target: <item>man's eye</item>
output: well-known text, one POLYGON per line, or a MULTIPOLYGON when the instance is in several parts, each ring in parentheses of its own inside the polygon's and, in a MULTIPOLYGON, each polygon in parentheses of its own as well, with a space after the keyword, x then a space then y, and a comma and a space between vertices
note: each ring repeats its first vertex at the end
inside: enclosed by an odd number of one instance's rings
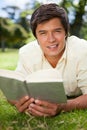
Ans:
POLYGON ((54 32, 61 32, 61 30, 57 30, 54 32))
POLYGON ((40 35, 45 35, 46 33, 45 32, 41 32, 40 35))

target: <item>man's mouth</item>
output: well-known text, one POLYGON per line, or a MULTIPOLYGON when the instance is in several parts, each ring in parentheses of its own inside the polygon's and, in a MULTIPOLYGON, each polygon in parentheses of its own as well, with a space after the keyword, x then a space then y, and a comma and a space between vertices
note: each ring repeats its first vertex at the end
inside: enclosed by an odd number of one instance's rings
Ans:
POLYGON ((58 44, 54 44, 56 45, 51 45, 47 46, 47 48, 52 49, 54 49, 58 47, 58 44))

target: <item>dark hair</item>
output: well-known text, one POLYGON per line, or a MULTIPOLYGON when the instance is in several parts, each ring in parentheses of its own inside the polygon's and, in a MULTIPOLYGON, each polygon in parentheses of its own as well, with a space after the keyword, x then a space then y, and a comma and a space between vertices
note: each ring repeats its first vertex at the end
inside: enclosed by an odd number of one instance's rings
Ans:
POLYGON ((63 9, 65 8, 60 7, 56 4, 52 3, 48 4, 44 4, 42 5, 34 11, 31 17, 30 24, 33 35, 36 37, 36 31, 37 25, 45 21, 47 21, 54 18, 59 18, 60 19, 66 33, 66 38, 67 38, 69 30, 69 22, 67 14, 65 10, 63 9))

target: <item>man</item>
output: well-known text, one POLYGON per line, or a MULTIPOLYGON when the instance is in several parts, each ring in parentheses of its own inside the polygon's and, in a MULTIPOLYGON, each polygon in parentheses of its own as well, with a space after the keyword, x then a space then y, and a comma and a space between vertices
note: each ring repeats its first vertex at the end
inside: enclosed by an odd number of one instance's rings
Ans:
POLYGON ((70 111, 76 109, 86 109, 87 107, 87 42, 74 36, 68 37, 69 31, 69 24, 67 15, 64 9, 55 4, 44 4, 46 5, 42 5, 37 9, 36 9, 32 15, 30 23, 32 31, 37 40, 33 43, 28 44, 21 48, 19 52, 20 58, 19 56, 19 61, 18 66, 16 70, 22 73, 26 76, 36 71, 46 69, 53 68, 60 72, 62 78, 63 78, 64 82, 64 86, 66 94, 69 97, 75 97, 68 100, 67 103, 57 104, 39 100, 26 96, 22 98, 18 101, 16 101, 13 103, 17 108, 20 112, 27 112, 35 116, 54 116, 58 114, 62 111, 70 111))

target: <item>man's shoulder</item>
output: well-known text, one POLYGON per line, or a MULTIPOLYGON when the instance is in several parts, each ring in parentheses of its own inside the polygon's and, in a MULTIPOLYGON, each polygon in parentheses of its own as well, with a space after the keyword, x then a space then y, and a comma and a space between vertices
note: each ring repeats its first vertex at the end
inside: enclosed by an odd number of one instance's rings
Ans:
POLYGON ((87 41, 83 39, 79 38, 75 36, 72 36, 67 39, 67 44, 68 50, 71 54, 72 52, 72 55, 76 55, 80 56, 84 55, 82 56, 86 55, 87 57, 87 41))
POLYGON ((85 45, 86 46, 87 45, 87 41, 84 39, 82 39, 78 37, 73 35, 73 36, 68 37, 67 41, 69 44, 76 45, 81 45, 81 43, 83 47, 85 45))
POLYGON ((19 54, 23 56, 23 55, 26 56, 24 55, 29 56, 41 55, 42 53, 42 51, 39 45, 38 44, 37 40, 36 40, 34 41, 33 41, 25 45, 19 49, 19 54))
POLYGON ((68 37, 67 41, 68 47, 72 49, 76 49, 77 50, 78 48, 78 52, 81 48, 81 50, 84 49, 87 51, 86 48, 87 50, 87 41, 84 39, 82 39, 78 37, 74 36, 69 36, 71 37, 68 37))
POLYGON ((31 42, 26 45, 24 45, 24 46, 20 48, 19 53, 19 57, 23 60, 25 60, 23 61, 27 63, 26 64, 30 65, 31 64, 35 64, 33 63, 37 64, 42 60, 42 56, 43 54, 41 49, 40 46, 39 46, 37 41, 36 40, 32 42, 31 42), (27 61, 27 59, 28 59, 28 60, 27 61), (29 61, 30 61, 30 62, 29 63, 29 61))
POLYGON ((20 53, 28 52, 34 50, 38 49, 39 48, 40 48, 38 44, 37 40, 33 40, 35 41, 30 42, 19 49, 20 53))

